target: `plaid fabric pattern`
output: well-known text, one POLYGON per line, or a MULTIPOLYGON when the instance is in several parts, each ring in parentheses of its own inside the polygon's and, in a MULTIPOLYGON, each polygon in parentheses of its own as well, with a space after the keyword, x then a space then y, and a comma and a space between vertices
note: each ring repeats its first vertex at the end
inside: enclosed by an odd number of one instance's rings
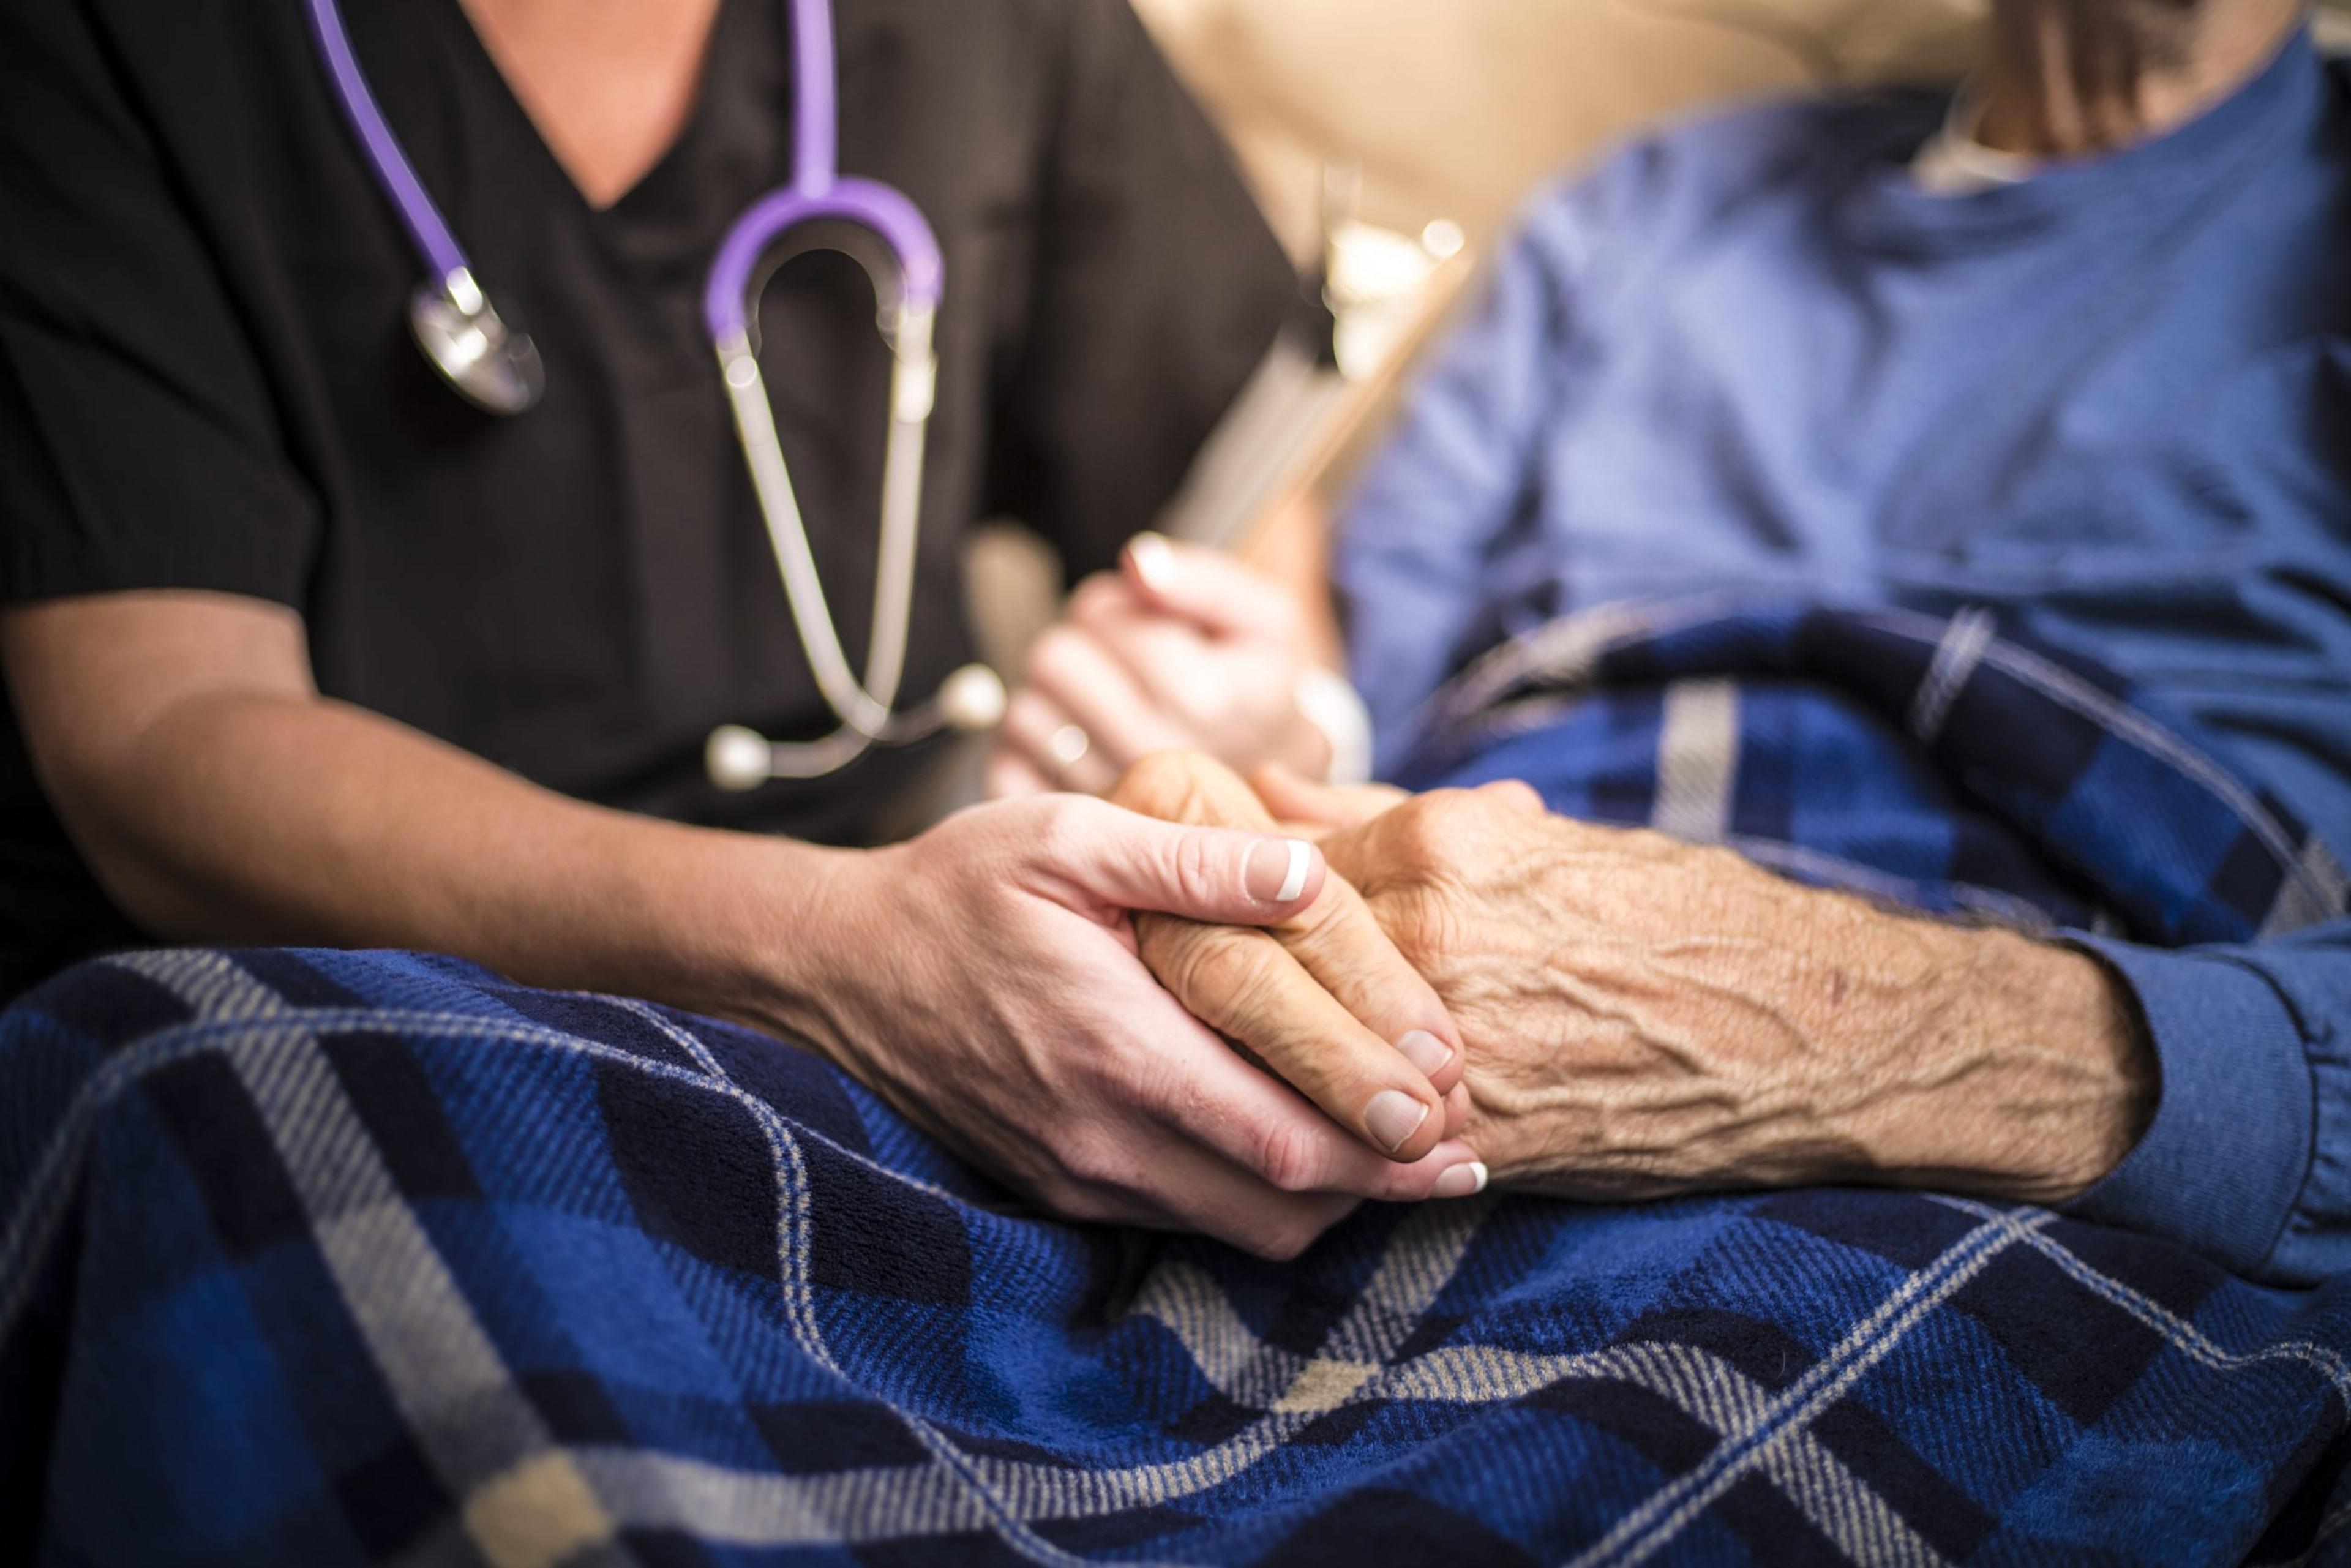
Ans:
POLYGON ((1418 787, 1524 777, 1544 789, 1553 809, 1589 820, 1655 827, 1688 839, 1726 843, 1776 869, 1936 910, 1970 908, 2029 925, 2067 925, 2165 946, 2243 942, 2314 925, 2351 910, 2351 883, 2333 850, 2272 794, 2241 780, 2183 720, 2164 714, 2116 674, 2024 640, 1980 608, 1941 618, 1900 609, 1844 610, 1709 597, 1614 605, 1560 621, 1494 650, 1434 698, 1402 781, 1418 787))
POLYGON ((1211 1244, 1064 1227, 1021 1214, 816 1060, 729 1027, 632 1003, 522 990, 454 961, 390 955, 181 952, 137 955, 74 970, 8 1014, 0 1055, 11 1086, 0 1134, 0 1480, 8 1537, 51 1563, 741 1563, 776 1562, 1984 1563, 2299 1561, 2348 1542, 2351 1291, 2273 1292, 2241 1283, 2181 1249, 2020 1207, 1834 1189, 1604 1208, 1513 1198, 1361 1212, 1294 1266, 1268 1266, 1211 1244))
MULTIPOLYGON (((1599 1563, 2351 1562, 2351 1285, 2265 1291, 2171 1245, 2020 1207, 1835 1188, 1604 1208, 1516 1197, 1360 1211, 1294 1265, 1268 1266, 1207 1242, 1067 1227, 1026 1213, 817 1059, 740 1030, 632 1002, 524 990, 456 961, 401 955, 197 951, 134 954, 71 970, 0 1018, 0 1537, 53 1563, 652 1563, 1034 1562, 1599 1563)), ((2113 680, 2017 643, 1987 621, 1677 605, 1566 622, 1480 664, 1439 701, 1424 778, 1530 777, 1562 808, 1732 842, 1780 865, 1925 904, 2115 925, 2163 941, 2245 939, 2340 910, 2343 873, 2319 841, 2113 680)))

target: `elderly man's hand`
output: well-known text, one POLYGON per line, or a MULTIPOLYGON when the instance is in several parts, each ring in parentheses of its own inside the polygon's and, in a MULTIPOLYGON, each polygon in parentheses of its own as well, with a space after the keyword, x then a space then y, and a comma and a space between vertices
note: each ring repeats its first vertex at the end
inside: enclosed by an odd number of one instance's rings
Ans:
MULTIPOLYGON (((1327 876, 1321 893, 1300 913, 1264 931, 1144 914, 1135 921, 1139 949, 1146 963, 1186 1007, 1370 1145, 1397 1160, 1436 1159, 1440 1140, 1458 1137, 1468 1109, 1460 1036, 1442 1002, 1382 932, 1361 898, 1336 876, 1327 876)), ((1144 814, 1189 824, 1271 831, 1275 825, 1249 787, 1212 758, 1173 751, 1147 758, 1129 770, 1112 794, 1115 803, 1144 814)), ((1483 1188, 1487 1178, 1484 1165, 1458 1164, 1437 1177, 1433 1196, 1459 1197, 1483 1188)))
MULTIPOLYGON (((1332 870, 1358 888, 1381 926, 1449 1008, 1468 1049, 1469 1138, 1499 1180, 1569 1196, 1615 1198, 1712 1188, 1851 1180, 1949 1188, 2047 1203, 2074 1196, 2113 1168, 2143 1132, 2157 1092, 2152 1056, 2103 967, 2083 955, 2007 932, 1942 925, 1785 882, 1730 852, 1547 815, 1530 790, 1489 789, 1417 796, 1371 816, 1380 801, 1355 795, 1323 815, 1346 822, 1322 841, 1332 870)), ((1285 815, 1305 815, 1317 792, 1288 783, 1267 791, 1285 815)))

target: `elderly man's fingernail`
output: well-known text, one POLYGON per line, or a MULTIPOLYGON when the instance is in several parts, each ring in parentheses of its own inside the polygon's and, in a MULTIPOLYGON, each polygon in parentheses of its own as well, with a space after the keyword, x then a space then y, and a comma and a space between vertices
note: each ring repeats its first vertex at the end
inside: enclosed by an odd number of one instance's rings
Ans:
POLYGON ((1416 1030, 1404 1034, 1396 1042, 1396 1048, 1422 1072, 1432 1077, 1448 1064, 1452 1058, 1452 1050, 1430 1031, 1416 1030))
POLYGON ((1411 1137, 1429 1114, 1429 1107, 1400 1091, 1390 1090, 1375 1094, 1365 1111, 1366 1127, 1384 1150, 1393 1152, 1411 1137))
POLYGON ((1293 901, 1302 893, 1312 867, 1314 852, 1311 845, 1299 839, 1263 839, 1250 848, 1245 869, 1245 885, 1252 897, 1262 903, 1280 904, 1293 901))
POLYGON ((1172 552, 1165 538, 1155 531, 1137 534, 1126 548, 1136 572, 1145 586, 1155 591, 1165 591, 1170 584, 1175 565, 1172 552))
POLYGON ((1474 1161, 1457 1166, 1444 1172, 1437 1177, 1431 1189, 1431 1197, 1437 1198, 1460 1198, 1474 1196, 1486 1188, 1489 1178, 1489 1169, 1484 1163, 1474 1161))

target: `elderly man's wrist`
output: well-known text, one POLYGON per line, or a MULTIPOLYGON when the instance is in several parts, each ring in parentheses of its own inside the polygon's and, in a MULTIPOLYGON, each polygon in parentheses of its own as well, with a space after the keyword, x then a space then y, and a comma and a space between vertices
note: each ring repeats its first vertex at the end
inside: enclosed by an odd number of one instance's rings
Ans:
POLYGON ((1953 931, 1953 958, 1930 988, 1929 1047, 1937 1065, 1935 1086, 1905 1119, 1908 1134, 1892 1154, 1903 1180, 2053 1205, 2077 1196, 2112 1171, 2135 1145, 2151 1120, 2159 1086, 2155 1057, 2125 990, 2101 962, 2078 951, 1999 930, 1953 931))

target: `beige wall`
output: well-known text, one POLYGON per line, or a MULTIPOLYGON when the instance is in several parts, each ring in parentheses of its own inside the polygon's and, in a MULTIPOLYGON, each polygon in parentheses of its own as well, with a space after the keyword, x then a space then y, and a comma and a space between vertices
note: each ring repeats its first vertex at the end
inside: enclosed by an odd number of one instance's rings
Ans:
POLYGON ((1277 226, 1301 255, 1311 245, 1320 167, 1331 157, 1352 159, 1364 169, 1364 218, 1411 232, 1439 214, 1456 219, 1479 238, 1504 220, 1527 188, 1635 124, 1711 102, 1802 89, 1810 78, 1799 51, 1706 17, 1740 16, 1817 40, 1852 81, 1949 80, 1966 67, 1983 0, 1134 0, 1179 68, 1225 125, 1277 226))

